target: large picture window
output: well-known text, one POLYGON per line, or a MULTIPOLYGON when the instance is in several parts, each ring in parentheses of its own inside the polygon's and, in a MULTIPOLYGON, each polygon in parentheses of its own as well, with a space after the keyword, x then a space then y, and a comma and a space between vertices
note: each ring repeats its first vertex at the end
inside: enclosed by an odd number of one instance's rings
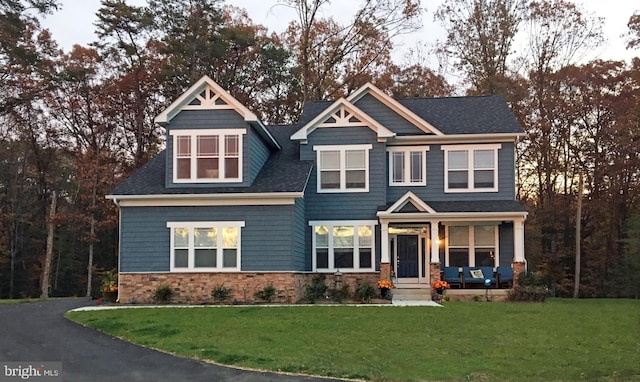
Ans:
POLYGON ((470 266, 497 266, 497 244, 498 240, 497 233, 497 227, 492 225, 479 225, 477 226, 448 226, 447 229, 448 244, 447 249, 447 266, 455 266, 459 267, 470 266))
POLYGON ((170 231, 170 270, 174 272, 205 271, 240 271, 240 235, 241 227, 244 227, 244 222, 170 222, 166 224, 170 231))
POLYGON ((426 185, 426 151, 428 151, 428 146, 423 147, 390 147, 386 150, 389 152, 389 184, 392 186, 422 186, 426 185))
POLYGON ((314 149, 317 153, 318 178, 317 185, 318 192, 364 192, 368 191, 369 183, 369 151, 373 145, 346 145, 344 146, 314 146, 314 149))
POLYGON ((174 157, 173 166, 173 178, 175 183, 216 182, 242 182, 242 136, 247 132, 243 129, 224 129, 222 130, 174 130, 169 133, 173 136, 174 157))
POLYGON ((441 146, 445 153, 445 192, 498 192, 498 151, 502 145, 497 145, 480 145, 476 146, 464 145, 441 146))
POLYGON ((343 222, 337 221, 335 222, 310 222, 313 232, 313 271, 325 271, 332 272, 337 270, 346 271, 374 271, 374 265, 375 221, 361 221, 343 222))

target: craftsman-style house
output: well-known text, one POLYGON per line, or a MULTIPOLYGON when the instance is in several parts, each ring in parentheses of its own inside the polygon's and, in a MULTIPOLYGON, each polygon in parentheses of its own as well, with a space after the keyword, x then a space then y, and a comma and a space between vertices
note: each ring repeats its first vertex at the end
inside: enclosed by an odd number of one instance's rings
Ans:
POLYGON ((347 97, 331 102, 311 102, 306 105, 297 126, 265 126, 253 113, 205 75, 155 119, 166 131, 166 149, 117 187, 109 196, 120 208, 119 298, 121 302, 149 302, 158 286, 170 285, 181 301, 196 302, 209 301, 212 289, 220 284, 232 289, 233 298, 242 301, 272 283, 282 301, 296 302, 302 297, 305 284, 318 272, 330 278, 339 270, 345 283, 353 287, 357 280, 373 283, 392 277, 398 288, 429 288, 445 269, 454 269, 460 277, 459 287, 466 287, 461 270, 468 267, 508 267, 516 273, 524 269, 524 209, 515 199, 515 142, 524 132, 503 99, 497 96, 395 99, 369 83, 347 97))

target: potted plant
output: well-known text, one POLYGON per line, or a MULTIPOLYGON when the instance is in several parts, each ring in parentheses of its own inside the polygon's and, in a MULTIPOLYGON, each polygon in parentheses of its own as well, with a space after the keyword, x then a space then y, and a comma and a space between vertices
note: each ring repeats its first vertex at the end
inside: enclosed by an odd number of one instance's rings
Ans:
POLYGON ((390 289, 395 288, 395 285, 391 282, 387 280, 379 280, 377 284, 378 289, 379 288, 380 292, 380 296, 383 298, 387 298, 390 289))
POLYGON ((118 275, 115 270, 111 270, 104 273, 101 284, 101 290, 103 297, 104 301, 109 302, 114 302, 117 300, 118 292, 118 275))
POLYGON ((442 301, 444 292, 446 289, 450 289, 450 286, 448 282, 442 280, 438 280, 432 284, 432 286, 436 292, 435 296, 435 300, 438 302, 442 301))

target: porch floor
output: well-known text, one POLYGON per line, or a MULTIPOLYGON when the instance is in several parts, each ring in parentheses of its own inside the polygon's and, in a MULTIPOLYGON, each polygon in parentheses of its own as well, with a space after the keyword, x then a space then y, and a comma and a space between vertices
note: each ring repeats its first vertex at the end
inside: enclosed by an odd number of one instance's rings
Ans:
MULTIPOLYGON (((444 294, 448 299, 450 301, 486 301, 487 299, 490 301, 506 301, 506 300, 511 289, 483 289, 447 289, 444 294)), ((431 301, 433 297, 433 292, 430 288, 400 287, 392 291, 394 304, 401 302, 412 301, 431 301)))

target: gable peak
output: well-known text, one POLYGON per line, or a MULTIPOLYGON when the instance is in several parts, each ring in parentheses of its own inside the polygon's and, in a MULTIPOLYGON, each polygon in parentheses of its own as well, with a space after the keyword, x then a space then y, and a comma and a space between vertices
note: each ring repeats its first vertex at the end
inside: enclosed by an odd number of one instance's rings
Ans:
POLYGON ((234 110, 243 117, 245 121, 252 122, 257 122, 258 118, 241 103, 209 77, 205 75, 195 83, 155 118, 155 122, 162 125, 167 125, 181 110, 204 110, 227 109, 234 110))

